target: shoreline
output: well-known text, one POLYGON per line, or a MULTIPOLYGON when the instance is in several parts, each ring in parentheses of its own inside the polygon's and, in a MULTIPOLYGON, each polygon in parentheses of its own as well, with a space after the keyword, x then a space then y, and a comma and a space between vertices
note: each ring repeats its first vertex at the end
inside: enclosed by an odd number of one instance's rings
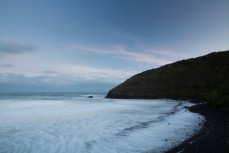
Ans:
POLYGON ((205 121, 203 126, 200 131, 190 138, 186 140, 177 146, 173 148, 166 152, 164 153, 201 153, 205 152, 210 153, 228 153, 228 117, 229 111, 216 108, 210 106, 205 103, 201 103, 199 104, 197 103, 196 105, 186 108, 190 111, 204 116, 205 117, 205 121))

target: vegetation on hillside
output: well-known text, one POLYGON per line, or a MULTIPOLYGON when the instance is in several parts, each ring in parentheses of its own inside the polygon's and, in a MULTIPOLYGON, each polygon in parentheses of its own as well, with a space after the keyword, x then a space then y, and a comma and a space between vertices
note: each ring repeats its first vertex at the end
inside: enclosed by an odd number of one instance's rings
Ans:
POLYGON ((109 98, 143 98, 147 99, 164 98, 176 99, 193 100, 197 101, 206 102, 212 105, 216 106, 225 107, 229 107, 229 51, 224 51, 222 52, 214 52, 204 56, 189 59, 180 61, 170 64, 154 69, 143 72, 132 77, 116 87, 109 92, 107 96, 109 98))

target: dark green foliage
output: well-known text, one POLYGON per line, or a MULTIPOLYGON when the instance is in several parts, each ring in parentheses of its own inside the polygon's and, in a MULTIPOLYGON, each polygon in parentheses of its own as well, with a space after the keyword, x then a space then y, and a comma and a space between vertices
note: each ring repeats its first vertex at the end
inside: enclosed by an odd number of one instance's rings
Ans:
POLYGON ((181 99, 184 99, 201 101, 205 101, 212 105, 216 106, 225 107, 229 107, 229 51, 222 52, 216 52, 203 56, 180 61, 160 67, 160 68, 149 70, 136 75, 127 80, 110 91, 107 96, 109 98, 160 98, 181 99))
POLYGON ((228 141, 227 148, 227 152, 229 153, 229 116, 228 118, 228 122, 227 127, 228 131, 227 136, 228 141))

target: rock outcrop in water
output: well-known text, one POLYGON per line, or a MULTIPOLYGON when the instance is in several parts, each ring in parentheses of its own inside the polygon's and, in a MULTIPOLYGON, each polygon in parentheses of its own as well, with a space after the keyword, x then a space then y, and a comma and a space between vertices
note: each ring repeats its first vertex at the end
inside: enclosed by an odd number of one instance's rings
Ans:
POLYGON ((92 94, 91 96, 86 97, 88 98, 93 98, 92 94))
POLYGON ((221 52, 214 52, 204 56, 189 59, 180 61, 157 68, 140 73, 133 76, 121 84, 109 91, 106 97, 109 98, 134 98, 153 99, 158 98, 181 99, 188 100, 205 101, 210 104, 223 107, 229 107, 229 51, 225 51, 221 52))

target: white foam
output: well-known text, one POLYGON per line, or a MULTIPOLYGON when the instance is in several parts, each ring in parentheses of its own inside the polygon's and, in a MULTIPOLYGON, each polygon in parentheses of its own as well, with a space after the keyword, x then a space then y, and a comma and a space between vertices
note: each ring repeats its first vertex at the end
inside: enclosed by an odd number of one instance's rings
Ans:
POLYGON ((61 153, 65 152, 70 153, 122 153, 157 152, 163 152, 176 145, 194 134, 194 131, 198 131, 200 128, 197 123, 203 122, 204 118, 197 114, 186 111, 183 106, 187 106, 186 102, 166 100, 113 100, 100 98, 96 99, 78 98, 79 99, 59 100, 18 100, 4 99, 0 100, 0 152, 37 153, 43 152, 54 153, 61 153))

